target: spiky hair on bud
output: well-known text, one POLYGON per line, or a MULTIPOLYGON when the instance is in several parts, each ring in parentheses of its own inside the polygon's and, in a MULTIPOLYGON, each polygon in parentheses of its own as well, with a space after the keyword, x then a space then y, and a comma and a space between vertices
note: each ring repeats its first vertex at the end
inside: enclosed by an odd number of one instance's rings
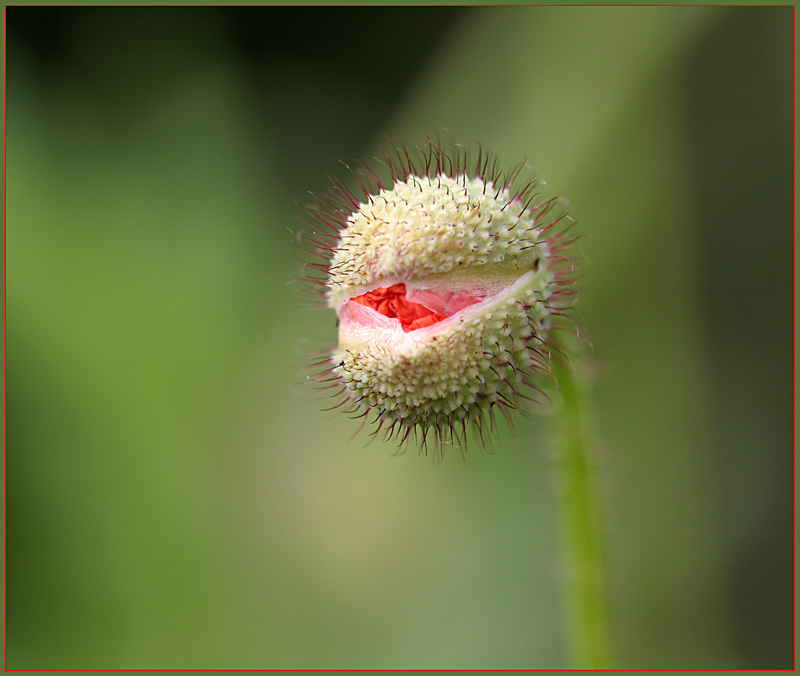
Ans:
POLYGON ((574 242, 568 204, 563 197, 541 198, 540 185, 524 163, 502 172, 496 154, 478 146, 473 156, 455 142, 443 144, 428 137, 427 143, 410 150, 393 139, 375 161, 350 170, 353 187, 334 177, 331 193, 306 209, 313 231, 300 236, 301 248, 313 257, 305 265, 305 279, 320 301, 338 314, 339 345, 313 364, 311 380, 334 397, 333 408, 373 426, 372 436, 397 440, 401 449, 415 441, 425 456, 431 447, 439 458, 447 446, 457 446, 465 455, 469 429, 484 448, 494 436, 498 411, 513 430, 512 411, 526 411, 526 400, 543 403, 543 383, 552 377, 551 361, 565 358, 555 332, 575 327, 568 313, 574 305, 574 266, 567 252, 574 242))

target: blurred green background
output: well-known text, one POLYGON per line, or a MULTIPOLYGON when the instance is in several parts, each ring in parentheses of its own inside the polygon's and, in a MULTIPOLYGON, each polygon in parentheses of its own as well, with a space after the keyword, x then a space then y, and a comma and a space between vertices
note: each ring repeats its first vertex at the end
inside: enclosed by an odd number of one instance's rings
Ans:
POLYGON ((582 238, 581 325, 592 341, 593 409, 603 461, 615 646, 619 666, 637 668, 791 668, 793 661, 793 373, 793 8, 60 9, 11 7, 7 17, 7 656, 9 668, 550 668, 565 667, 548 416, 521 419, 517 439, 504 432, 492 455, 472 449, 465 467, 454 451, 439 464, 351 435, 357 424, 332 414, 301 384, 306 353, 336 340, 332 312, 306 310, 290 276, 299 273, 291 230, 303 228, 300 206, 328 187, 327 173, 346 174, 338 162, 373 155, 384 132, 413 145, 443 127, 464 143, 496 148, 506 166, 526 158, 551 192, 569 196, 582 238))

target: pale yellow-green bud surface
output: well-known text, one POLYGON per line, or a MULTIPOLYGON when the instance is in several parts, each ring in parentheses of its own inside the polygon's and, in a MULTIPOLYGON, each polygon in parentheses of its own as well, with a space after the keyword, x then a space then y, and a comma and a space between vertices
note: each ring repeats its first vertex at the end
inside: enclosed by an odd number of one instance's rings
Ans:
POLYGON ((331 359, 351 401, 374 411, 391 428, 419 429, 424 437, 433 426, 440 441, 461 440, 467 422, 495 406, 518 408, 521 388, 534 370, 549 370, 547 336, 556 277, 546 232, 554 219, 536 223, 555 203, 548 205, 526 204, 488 182, 459 176, 438 175, 427 177, 411 176, 370 197, 349 216, 331 257, 327 282, 329 303, 339 316, 339 346, 331 359), (414 329, 404 315, 425 316, 422 327, 414 329), (393 303, 382 301, 389 293, 393 303))

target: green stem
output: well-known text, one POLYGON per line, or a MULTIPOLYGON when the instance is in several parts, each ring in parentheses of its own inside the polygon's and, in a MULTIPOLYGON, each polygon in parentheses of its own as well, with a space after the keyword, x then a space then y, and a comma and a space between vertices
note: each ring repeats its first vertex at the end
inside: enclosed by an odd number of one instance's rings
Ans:
POLYGON ((553 367, 559 382, 559 398, 556 404, 555 418, 557 429, 556 461, 559 525, 562 554, 562 587, 564 626, 570 667, 584 669, 601 669, 611 667, 610 633, 605 561, 604 526, 599 503, 595 459, 592 455, 592 434, 585 400, 586 394, 581 383, 565 368, 557 364, 553 367))

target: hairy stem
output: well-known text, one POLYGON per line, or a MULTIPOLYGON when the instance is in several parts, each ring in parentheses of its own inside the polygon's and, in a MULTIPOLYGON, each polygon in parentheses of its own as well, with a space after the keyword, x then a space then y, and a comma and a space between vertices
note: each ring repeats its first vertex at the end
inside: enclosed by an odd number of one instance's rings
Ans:
POLYGON ((555 365, 560 390, 555 413, 556 435, 556 466, 561 559, 563 612, 565 640, 571 668, 598 669, 611 667, 610 634, 605 559, 604 525, 598 493, 597 472, 584 384, 564 367, 555 365))

